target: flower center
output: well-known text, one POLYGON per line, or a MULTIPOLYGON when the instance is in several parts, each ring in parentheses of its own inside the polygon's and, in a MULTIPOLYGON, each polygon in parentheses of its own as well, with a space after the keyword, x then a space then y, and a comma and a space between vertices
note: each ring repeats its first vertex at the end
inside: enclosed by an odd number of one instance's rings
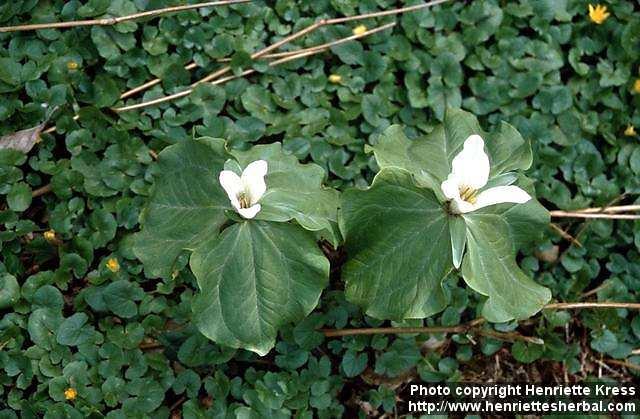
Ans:
POLYGON ((239 204, 242 209, 248 208, 251 206, 249 197, 244 193, 240 193, 238 196, 239 204))
POLYGON ((477 199, 477 190, 465 185, 461 185, 459 188, 460 195, 461 199, 472 204, 475 204, 477 199))

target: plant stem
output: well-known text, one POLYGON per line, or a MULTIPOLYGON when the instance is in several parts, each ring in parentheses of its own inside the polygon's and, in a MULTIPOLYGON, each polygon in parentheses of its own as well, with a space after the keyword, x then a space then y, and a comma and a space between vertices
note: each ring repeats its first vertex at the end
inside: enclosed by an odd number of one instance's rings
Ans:
POLYGON ((359 335, 386 334, 403 334, 426 333, 463 333, 485 322, 484 318, 478 318, 466 324, 448 327, 400 327, 361 328, 343 329, 321 329, 320 331, 327 337, 333 337, 359 335))
MULTIPOLYGON (((478 318, 466 324, 449 327, 391 327, 369 328, 337 329, 321 329, 321 332, 327 337, 334 337, 358 335, 391 334, 435 333, 463 333, 469 331, 485 322, 484 318, 478 318)), ((623 308, 640 310, 640 303, 600 302, 570 302, 568 303, 555 303, 547 304, 543 309, 547 310, 558 309, 556 310, 569 309, 592 308, 623 308)), ((542 341, 538 338, 519 335, 510 333, 502 334, 498 332, 484 330, 478 334, 483 334, 503 340, 509 339, 514 340, 521 340, 537 344, 541 344, 542 341)))
MULTIPOLYGON (((251 59, 257 59, 263 56, 287 43, 297 39, 318 29, 325 26, 352 21, 385 16, 405 13, 437 5, 452 0, 435 0, 418 5, 384 11, 339 18, 329 19, 322 19, 266 47, 251 55, 251 59)), ((231 67, 227 65, 197 81, 192 84, 190 89, 150 101, 135 105, 126 106, 112 109, 118 112, 136 109, 143 107, 150 106, 180 98, 190 94, 197 85, 217 79, 230 71, 231 67)), ((159 83, 160 79, 155 79, 143 85, 124 93, 121 98, 125 98, 144 90, 159 83)), ((349 40, 368 35, 374 32, 368 31, 358 36, 349 37, 349 40)), ((315 47, 323 50, 327 48, 326 44, 315 47)), ((186 66, 195 66, 195 63, 191 63, 186 66)), ((288 53, 284 55, 297 55, 293 53, 288 53)))
MULTIPOLYGON (((317 54, 322 52, 333 46, 370 35, 377 32, 387 29, 395 25, 395 23, 390 23, 367 31, 358 35, 353 35, 330 42, 316 47, 312 47, 289 54, 283 58, 270 62, 269 66, 273 67, 296 59, 317 54)), ((111 109, 116 112, 122 112, 141 108, 151 106, 170 101, 187 96, 192 93, 196 85, 203 82, 202 80, 209 80, 209 76, 193 84, 189 89, 166 96, 132 105, 111 109)), ((219 78, 218 77, 226 73, 226 66, 216 72, 216 80, 209 82, 213 85, 221 84, 228 81, 241 77, 249 75, 257 71, 253 69, 246 70, 239 75, 235 75, 219 78)))
POLYGON ((87 20, 81 20, 62 22, 27 24, 4 27, 0 27, 0 33, 6 32, 25 31, 47 29, 56 29, 89 26, 109 26, 124 22, 147 17, 154 17, 163 14, 178 12, 202 8, 237 4, 249 2, 253 0, 220 0, 187 5, 175 6, 141 12, 124 16, 87 20))
POLYGON ((631 369, 635 370, 640 371, 640 365, 624 361, 610 359, 606 359, 605 362, 611 364, 625 367, 631 369))
POLYGON ((414 11, 421 9, 431 7, 451 0, 434 0, 422 4, 400 8, 390 10, 386 11, 375 12, 364 14, 352 16, 338 18, 328 19, 326 24, 336 24, 353 21, 392 15, 401 14, 414 11))
POLYGON ((640 219, 640 215, 632 214, 621 214, 601 212, 596 213, 588 212, 569 212, 558 210, 553 210, 555 211, 550 211, 551 217, 562 218, 577 218, 600 219, 617 219, 632 220, 636 220, 640 219))
POLYGON ((580 209, 573 212, 590 213, 602 213, 600 212, 609 213, 629 212, 636 211, 640 211, 640 205, 623 205, 619 206, 599 207, 580 209))
POLYGON ((51 192, 52 188, 51 184, 48 184, 32 191, 32 197, 34 198, 48 193, 51 192))
POLYGON ((636 310, 640 310, 640 303, 609 302, 566 302, 564 303, 554 303, 548 304, 542 309, 554 309, 558 310, 569 309, 594 308, 620 308, 636 310))

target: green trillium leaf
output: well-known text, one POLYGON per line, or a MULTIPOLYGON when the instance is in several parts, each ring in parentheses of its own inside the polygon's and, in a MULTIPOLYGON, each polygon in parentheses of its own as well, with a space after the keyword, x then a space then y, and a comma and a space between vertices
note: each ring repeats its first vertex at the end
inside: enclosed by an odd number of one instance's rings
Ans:
MULTIPOLYGON (((478 214, 493 214, 501 216, 506 223, 513 246, 515 250, 521 249, 526 246, 539 240, 547 229, 551 220, 549 211, 535 199, 532 199, 523 204, 502 204, 486 207, 481 209, 476 212, 478 214)), ((535 189, 531 180, 519 174, 513 179, 517 179, 516 185, 528 192, 531 196, 535 197, 535 189)), ((500 176, 505 178, 507 174, 500 176)))
POLYGON ((316 244, 313 234, 294 224, 251 220, 235 224, 224 230, 218 238, 205 242, 192 254, 190 265, 196 277, 201 293, 195 297, 192 308, 196 325, 204 335, 220 344, 251 350, 263 356, 274 346, 278 328, 285 324, 302 319, 317 305, 321 292, 328 282, 329 263, 316 244))
POLYGON ((346 284, 346 295, 349 300, 365 308, 367 314, 373 317, 383 319, 423 318, 445 309, 447 301, 440 283, 452 272, 451 240, 449 234, 448 216, 434 194, 428 189, 417 187, 408 171, 396 168, 384 168, 377 174, 371 187, 366 190, 350 189, 343 194, 340 225, 344 238, 348 260, 342 271, 346 284))
POLYGON ((171 274, 177 257, 185 250, 192 250, 209 237, 217 235, 219 229, 226 219, 224 211, 231 208, 228 198, 218 183, 218 176, 226 160, 231 157, 224 149, 224 140, 204 138, 197 140, 188 140, 166 148, 159 154, 158 165, 158 176, 149 203, 142 218, 143 230, 137 235, 134 253, 144 264, 147 275, 154 277, 166 277, 171 274))
POLYGON ((452 259, 454 267, 458 270, 461 265, 465 249, 466 241, 466 228, 464 220, 462 217, 450 217, 449 225, 452 249, 452 259))
POLYGON ((483 308, 482 315, 491 322, 505 322, 510 320, 527 318, 536 313, 552 298, 549 290, 533 281, 522 272, 515 261, 513 246, 510 239, 509 227, 501 216, 493 214, 470 213, 464 216, 467 227, 467 244, 468 250, 463 262, 462 273, 465 282, 476 291, 489 297, 483 308))
POLYGON ((326 173, 320 166, 313 164, 301 164, 295 156, 284 154, 279 143, 264 145, 257 145, 246 151, 231 151, 243 168, 253 161, 262 159, 268 162, 268 170, 266 178, 267 190, 260 200, 262 209, 255 218, 261 220, 282 222, 294 219, 304 228, 311 231, 320 231, 323 236, 337 246, 339 239, 337 235, 337 213, 339 194, 336 190, 323 187, 323 183, 326 177, 326 173))
POLYGON ((532 154, 530 144, 524 140, 514 127, 503 122, 497 132, 489 133, 483 131, 474 115, 458 109, 448 109, 441 125, 428 135, 411 140, 405 134, 402 126, 396 125, 387 128, 376 145, 372 147, 378 164, 381 168, 390 167, 400 167, 412 173, 421 184, 431 184, 445 180, 451 170, 451 161, 461 150, 465 140, 471 135, 478 134, 484 139, 491 164, 491 178, 506 172, 520 169, 525 170, 531 166, 532 154))

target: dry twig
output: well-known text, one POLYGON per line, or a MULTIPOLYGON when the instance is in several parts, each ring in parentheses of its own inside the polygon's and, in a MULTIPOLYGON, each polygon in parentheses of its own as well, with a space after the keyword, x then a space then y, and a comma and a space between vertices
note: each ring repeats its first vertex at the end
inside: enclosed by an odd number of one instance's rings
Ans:
POLYGON ((569 212, 560 210, 553 210, 555 211, 550 211, 551 217, 562 218, 575 218, 598 219, 615 219, 636 220, 640 219, 640 215, 632 214, 624 214, 612 213, 600 212, 594 213, 590 212, 578 211, 569 212))
POLYGON ((27 24, 12 26, 0 27, 0 33, 9 32, 50 29, 57 29, 88 26, 109 26, 137 19, 158 16, 163 14, 172 13, 202 8, 238 4, 249 2, 253 0, 220 0, 194 4, 168 7, 159 9, 141 12, 119 17, 114 17, 86 20, 81 20, 62 22, 27 24))
MULTIPOLYGON (((483 323, 486 319, 478 318, 469 323, 450 327, 415 327, 401 328, 392 327, 370 328, 336 329, 321 329, 321 332, 327 337, 334 337, 358 335, 391 334, 435 333, 462 333, 467 332, 483 323)), ((555 309, 559 310, 568 309, 593 308, 620 308, 640 310, 640 303, 602 302, 569 302, 567 303, 554 303, 548 304, 542 308, 546 310, 555 309)), ((522 340, 537 344, 541 344, 538 338, 519 335, 518 337, 512 336, 507 336, 513 340, 522 340)), ((503 339, 508 337, 503 335, 503 339)))
MULTIPOLYGON (((257 59, 286 44, 302 37, 322 27, 353 21, 372 18, 405 13, 434 6, 451 0, 433 0, 426 3, 407 7, 384 11, 339 18, 327 19, 322 19, 278 41, 258 51, 251 55, 251 59, 257 59)), ((215 80, 231 71, 231 67, 227 65, 197 81, 192 84, 190 89, 150 101, 128 106, 112 109, 117 112, 121 112, 159 104, 189 95, 197 85, 215 80)), ((146 88, 159 83, 159 81, 153 80, 143 85, 146 88)), ((373 31, 368 31, 363 34, 351 38, 354 39, 371 34, 373 31)), ((301 57, 309 55, 300 55, 291 53, 291 56, 301 57)), ((142 87, 136 88, 136 93, 143 90, 142 87)), ((334 44, 323 47, 319 52, 333 45, 334 44)))
MULTIPOLYGON (((213 85, 217 85, 234 79, 252 74, 257 71, 253 69, 248 69, 238 75, 233 75, 225 77, 219 77, 227 73, 225 67, 193 84, 191 88, 185 90, 174 94, 143 102, 132 105, 112 109, 116 112, 122 112, 160 104, 166 102, 187 96, 193 92, 195 86, 204 82, 209 82, 213 85), (215 75, 215 80, 209 81, 213 75, 215 75)), ((331 47, 345 42, 364 37, 383 30, 393 27, 396 23, 390 23, 367 31, 361 34, 339 39, 317 47, 313 47, 302 50, 293 54, 288 54, 283 58, 270 62, 269 66, 273 67, 293 60, 321 53, 331 47)))

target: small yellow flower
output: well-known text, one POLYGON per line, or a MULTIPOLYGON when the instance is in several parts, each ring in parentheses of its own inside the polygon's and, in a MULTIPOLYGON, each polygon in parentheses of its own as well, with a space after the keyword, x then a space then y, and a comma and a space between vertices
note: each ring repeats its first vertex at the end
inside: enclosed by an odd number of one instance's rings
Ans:
POLYGON ((64 392, 64 395, 67 401, 68 400, 74 400, 77 396, 77 392, 74 388, 70 387, 71 388, 67 388, 64 392))
POLYGON ((364 34, 367 30, 367 27, 364 25, 359 25, 353 29, 353 34, 356 35, 360 35, 364 34))
POLYGON ((640 79, 636 79, 634 83, 633 89, 635 93, 639 93, 640 95, 640 79))
POLYGON ((106 263, 107 268, 111 271, 115 273, 119 271, 120 270, 120 266, 118 260, 115 258, 109 258, 107 262, 106 263))
POLYGON ((76 61, 72 60, 71 60, 67 62, 67 66, 68 70, 72 71, 78 69, 79 65, 76 61))
POLYGON ((625 130, 624 132, 625 136, 635 136, 636 134, 635 128, 633 125, 629 124, 625 130))
POLYGON ((602 5, 598 4, 594 7, 591 3, 588 6, 590 20, 598 25, 603 23, 610 15, 607 11, 607 7, 602 5))
POLYGON ((340 75, 336 74, 331 74, 328 78, 328 80, 332 83, 340 83, 342 79, 340 75))
POLYGON ((55 231, 52 229, 49 230, 43 233, 43 235, 46 241, 51 242, 55 240, 56 238, 55 231))

